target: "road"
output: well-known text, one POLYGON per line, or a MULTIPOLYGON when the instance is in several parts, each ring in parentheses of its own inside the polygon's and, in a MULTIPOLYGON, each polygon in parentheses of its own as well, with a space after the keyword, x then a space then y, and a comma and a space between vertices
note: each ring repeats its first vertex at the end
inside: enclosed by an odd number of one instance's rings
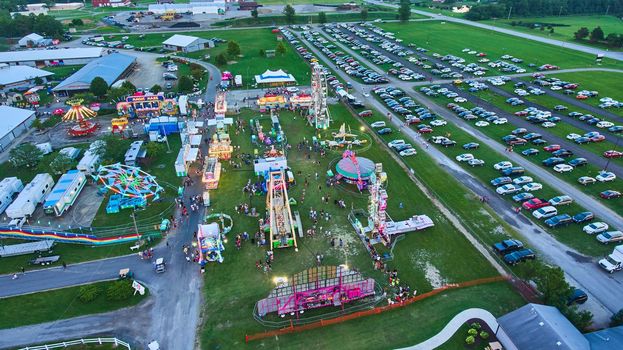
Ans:
MULTIPOLYGON (((437 161, 438 165, 448 173, 477 195, 491 198, 489 203, 499 216, 516 230, 527 244, 537 249, 544 260, 561 267, 565 272, 567 279, 572 285, 584 289, 589 295, 589 302, 584 306, 594 314, 594 325, 599 326, 607 326, 610 315, 623 307, 623 301, 620 297, 620 291, 623 284, 623 275, 607 275, 600 269, 592 258, 583 255, 561 243, 533 222, 522 215, 517 215, 514 211, 512 205, 504 200, 488 187, 435 147, 420 147, 420 152, 426 152, 437 161)), ((348 75, 336 66, 314 46, 309 43, 297 33, 295 33, 301 42, 305 43, 316 56, 320 58, 344 80, 351 82, 355 91, 354 95, 385 115, 389 114, 393 116, 391 121, 397 129, 401 126, 400 118, 393 113, 377 100, 373 98, 366 98, 362 92, 369 91, 370 87, 355 81, 348 75)), ((474 131, 471 125, 460 125, 461 119, 456 118, 446 110, 420 95, 413 92, 407 87, 403 89, 436 113, 448 119, 456 120, 458 125, 470 133, 474 131)), ((350 55, 371 67, 376 66, 348 48, 336 42, 321 30, 320 33, 350 55)), ((505 154, 504 147, 495 141, 483 135, 473 135, 487 141, 494 150, 500 154, 505 154)), ((418 133, 409 128, 402 129, 415 145, 422 141, 418 133)), ((535 170, 527 169, 533 173, 544 172, 550 177, 546 181, 561 182, 543 169, 534 166, 535 170)), ((392 85, 400 86, 398 81, 392 81, 392 85)))
MULTIPOLYGON (((431 17, 439 20, 458 23, 471 26, 489 30, 518 37, 557 46, 582 52, 595 55, 602 54, 606 57, 620 61, 623 61, 623 52, 619 52, 605 51, 601 49, 573 43, 548 38, 516 31, 499 27, 468 20, 441 15, 419 10, 412 9, 411 12, 417 14, 431 17)), ((398 8, 398 5, 376 0, 365 0, 365 2, 378 5, 396 8, 398 8)))

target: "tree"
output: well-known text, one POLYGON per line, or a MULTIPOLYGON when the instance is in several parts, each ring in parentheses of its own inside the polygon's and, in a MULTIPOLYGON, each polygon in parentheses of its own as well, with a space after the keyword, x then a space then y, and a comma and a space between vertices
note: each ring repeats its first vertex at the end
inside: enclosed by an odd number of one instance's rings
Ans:
POLYGON ((72 168, 76 165, 76 161, 64 154, 58 154, 58 156, 50 163, 50 167, 51 171, 55 174, 62 174, 66 172, 72 168))
POLYGON ((400 2, 400 6, 398 10, 398 17, 401 22, 404 22, 408 21, 411 15, 411 11, 410 2, 409 0, 401 0, 400 2))
POLYGON ((43 156, 43 152, 38 148, 31 143, 24 143, 10 150, 9 154, 10 156, 9 160, 11 164, 15 167, 26 167, 28 168, 35 167, 39 162, 43 156))
POLYGON ((133 94, 123 87, 119 87, 121 88, 112 88, 108 91, 107 95, 109 100, 115 103, 119 102, 125 99, 125 97, 131 94, 133 94))
POLYGON ((279 42, 276 48, 276 53, 277 53, 283 56, 286 52, 286 47, 283 42, 279 42))
POLYGON ((265 51, 264 49, 260 49, 259 52, 260 57, 265 57, 266 53, 265 55, 265 51))
POLYGON ((623 309, 621 309, 611 317, 610 327, 616 327, 622 325, 623 325, 623 309))
POLYGON ((104 79, 98 76, 94 78, 91 82, 89 90, 94 95, 99 98, 101 98, 106 95, 106 94, 108 90, 108 85, 104 79))
POLYGON ((132 94, 136 92, 136 86, 129 81, 127 80, 121 84, 121 88, 125 89, 131 93, 132 94))
POLYGON ((557 307, 560 309, 566 308, 566 303, 571 295, 573 290, 565 279, 563 270, 559 267, 551 267, 543 265, 539 265, 536 269, 536 276, 533 277, 539 289, 543 294, 543 300, 545 304, 557 307))
POLYGON ((572 308, 567 307, 560 310, 569 320, 576 328, 583 332, 587 330, 591 325, 593 316, 591 312, 586 310, 582 311, 578 311, 576 307, 572 308))
POLYGON ((128 140, 121 140, 117 137, 112 135, 108 135, 103 138, 106 145, 104 155, 104 163, 115 163, 123 161, 125 153, 129 147, 130 141, 128 140))
POLYGON ((180 77, 178 84, 178 92, 183 93, 188 93, 192 91, 193 89, 193 82, 189 77, 184 75, 180 77))
POLYGON ((232 58, 236 57, 241 54, 240 46, 237 42, 232 40, 228 42, 227 53, 230 58, 232 58))
POLYGON ((163 154, 165 150, 165 146, 161 143, 155 142, 150 142, 146 145, 146 149, 147 155, 151 158, 156 158, 163 154))
POLYGON ((296 12, 294 8, 289 4, 284 7, 283 12, 284 15, 287 23, 293 23, 295 18, 296 12))
POLYGON ((155 94, 159 93, 159 92, 163 91, 162 87, 158 84, 154 84, 150 89, 151 92, 155 94))
POLYGON ((215 62, 217 66, 223 66, 227 64, 227 58, 224 53, 221 53, 215 57, 215 62))
POLYGON ((361 11, 360 12, 360 16, 362 21, 366 21, 368 17, 368 11, 367 7, 362 7, 361 11))
POLYGON ((79 18, 76 18, 72 19, 71 23, 75 26, 83 26, 84 24, 83 20, 79 18))
POLYGON ((587 27, 581 27, 579 30, 574 33, 574 36, 576 40, 582 40, 588 37, 590 33, 587 27))
POLYGON ((252 11, 251 9, 251 16, 255 19, 257 20, 259 14, 258 13, 257 9, 253 9, 252 11))
POLYGON ((597 41, 603 41, 604 39, 604 33, 600 26, 599 26, 595 28, 594 28, 592 32, 590 34, 590 41, 596 42, 597 41))
POLYGON ((327 17, 325 12, 320 12, 318 15, 318 22, 322 24, 326 23, 327 21, 327 17))

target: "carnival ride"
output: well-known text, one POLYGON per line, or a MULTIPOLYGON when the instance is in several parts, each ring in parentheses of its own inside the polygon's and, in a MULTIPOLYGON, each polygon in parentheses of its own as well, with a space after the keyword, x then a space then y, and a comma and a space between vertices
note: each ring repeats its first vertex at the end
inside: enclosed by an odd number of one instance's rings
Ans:
POLYGON ((370 160, 366 158, 356 156, 355 152, 347 148, 342 155, 342 159, 337 163, 336 168, 337 176, 335 177, 339 180, 343 180, 348 183, 355 184, 360 192, 361 191, 367 188, 370 177, 374 171, 374 163, 370 160))
POLYGON ((125 208, 132 208, 145 207, 149 198, 156 200, 159 198, 159 193, 164 190, 156 181, 153 176, 141 170, 140 168, 117 163, 112 165, 100 166, 96 175, 93 175, 94 180, 101 182, 105 190, 110 190, 116 194, 111 195, 106 209, 108 213, 116 213, 125 208))
POLYGON ((359 140, 359 135, 351 133, 350 125, 347 133, 345 122, 340 127, 339 132, 332 132, 333 140, 328 140, 327 143, 329 147, 341 147, 350 146, 354 145, 359 146, 367 142, 369 140, 359 140))
POLYGON ((267 207, 269 211, 268 224, 270 228, 270 249, 293 247, 297 250, 297 245, 294 221, 291 210, 287 190, 287 181, 284 169, 278 170, 270 170, 268 174, 267 183, 267 207))
POLYGON ((344 304, 375 295, 375 280, 371 278, 364 278, 361 273, 348 269, 345 265, 339 266, 322 266, 311 268, 294 275, 289 278, 280 278, 275 281, 280 284, 271 291, 268 297, 257 302, 254 312, 261 318, 270 313, 276 312, 279 316, 284 317, 289 314, 296 317, 308 310, 326 307, 344 307, 344 304))
POLYGON ((125 117, 121 117, 119 118, 113 118, 111 121, 111 127, 112 127, 111 131, 113 134, 116 133, 123 134, 127 127, 128 123, 128 119, 125 117))
POLYGON ((218 91, 215 97, 214 112, 216 116, 220 115, 223 116, 226 114, 227 110, 227 106, 226 93, 223 91, 218 91))
POLYGON ((217 158, 211 157, 205 157, 203 172, 202 181, 204 184, 206 190, 210 190, 218 188, 219 181, 221 172, 221 165, 217 158))
POLYGON ((309 108, 308 122, 317 129, 326 129, 329 127, 331 120, 330 113, 327 104, 327 100, 328 90, 326 76, 325 72, 322 66, 318 64, 314 64, 312 67, 312 78, 311 82, 312 92, 312 103, 310 109, 309 108))
POLYGON ((144 235, 135 233, 129 234, 123 234, 106 237, 102 237, 92 234, 77 233, 71 232, 58 231, 50 229, 26 229, 14 227, 4 227, 0 229, 0 237, 33 240, 53 240, 58 242, 99 246, 132 242, 141 239, 144 235))
POLYGON ((225 249, 222 238, 222 235, 218 223, 212 223, 208 224, 199 224, 197 234, 197 243, 199 255, 199 265, 204 266, 209 262, 217 262, 222 263, 224 259, 222 253, 225 249))
MULTIPOLYGON (((207 224, 211 221, 216 221, 220 226, 220 231, 224 236, 231 231, 233 227, 233 220, 231 216, 224 213, 212 213, 206 215, 204 220, 207 224)), ((207 212, 207 207, 206 210, 207 212)))
POLYGON ((116 106, 119 116, 124 116, 128 118, 155 117, 161 116, 162 114, 173 115, 177 113, 177 104, 175 100, 166 98, 163 94, 149 95, 145 95, 141 93, 137 93, 134 95, 128 96, 125 101, 119 102, 116 106))
POLYGON ((72 136, 83 136, 93 134, 99 126, 98 124, 88 120, 95 117, 96 113, 82 104, 84 100, 78 99, 69 101, 66 103, 72 107, 63 115, 62 120, 65 122, 74 122, 78 124, 69 128, 68 133, 72 136))
POLYGON ((368 210, 370 223, 368 224, 372 226, 370 234, 374 237, 378 237, 384 244, 388 245, 390 240, 385 231, 387 225, 386 221, 388 217, 386 213, 388 196, 385 187, 387 180, 387 174, 383 172, 381 163, 375 163, 375 172, 371 175, 370 184, 368 188, 369 192, 368 210))

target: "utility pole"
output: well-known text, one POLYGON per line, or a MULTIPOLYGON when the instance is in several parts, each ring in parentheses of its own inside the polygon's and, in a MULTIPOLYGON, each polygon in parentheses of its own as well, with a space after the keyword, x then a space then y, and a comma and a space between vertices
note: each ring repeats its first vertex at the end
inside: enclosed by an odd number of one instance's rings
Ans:
POLYGON ((512 9, 513 8, 512 5, 509 9, 509 11, 508 15, 507 20, 509 20, 511 15, 512 9))
POLYGON ((608 5, 606 11, 605 15, 608 15, 609 11, 610 5, 608 5))

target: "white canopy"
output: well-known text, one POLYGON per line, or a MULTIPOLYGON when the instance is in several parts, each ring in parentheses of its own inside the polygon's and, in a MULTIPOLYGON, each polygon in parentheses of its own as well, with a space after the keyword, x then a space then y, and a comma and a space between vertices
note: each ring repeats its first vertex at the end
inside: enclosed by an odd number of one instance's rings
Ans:
POLYGON ((281 83, 296 83, 296 79, 294 78, 292 74, 289 74, 280 69, 276 71, 267 70, 260 75, 256 75, 255 78, 256 83, 260 84, 281 83))

